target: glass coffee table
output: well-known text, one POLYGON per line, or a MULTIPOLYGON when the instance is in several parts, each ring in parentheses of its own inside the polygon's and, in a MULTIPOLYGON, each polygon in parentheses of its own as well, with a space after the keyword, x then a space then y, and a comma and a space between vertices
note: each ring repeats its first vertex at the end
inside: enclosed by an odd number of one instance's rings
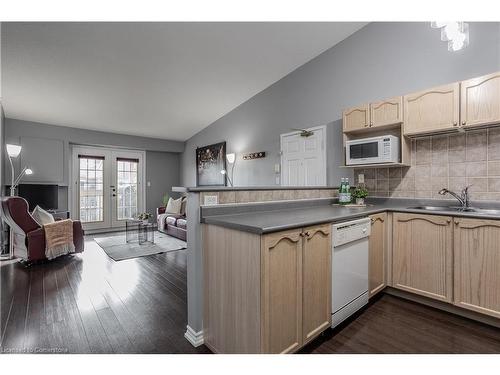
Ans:
POLYGON ((130 219, 126 221, 126 243, 134 242, 138 242, 140 244, 147 242, 154 244, 154 233, 158 224, 149 222, 146 223, 141 220, 130 219))

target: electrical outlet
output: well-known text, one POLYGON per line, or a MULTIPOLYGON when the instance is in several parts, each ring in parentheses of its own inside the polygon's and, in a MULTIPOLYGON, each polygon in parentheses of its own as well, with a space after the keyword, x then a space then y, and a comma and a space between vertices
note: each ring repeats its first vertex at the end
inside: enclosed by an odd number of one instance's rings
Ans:
POLYGON ((363 184, 364 184, 365 180, 364 178, 364 174, 358 174, 358 183, 363 184))
POLYGON ((207 195, 205 196, 204 197, 204 205, 214 205, 218 204, 218 196, 216 195, 207 195))

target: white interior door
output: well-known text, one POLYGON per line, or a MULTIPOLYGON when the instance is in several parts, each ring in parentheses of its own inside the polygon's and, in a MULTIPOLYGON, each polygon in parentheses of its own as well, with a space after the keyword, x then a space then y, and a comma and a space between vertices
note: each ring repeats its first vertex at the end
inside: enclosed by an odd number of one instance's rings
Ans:
POLYGON ((295 132, 281 135, 281 172, 282 170, 281 183, 284 186, 326 186, 326 150, 325 146, 326 134, 326 127, 322 126, 308 129, 306 129, 314 133, 307 137, 301 136, 299 132, 295 132))
POLYGON ((110 229, 124 226, 127 219, 135 217, 144 210, 145 202, 143 178, 144 178, 144 153, 137 151, 118 150, 93 147, 74 146, 73 151, 72 176, 73 185, 71 191, 73 206, 72 217, 81 221, 84 229, 89 230, 110 229))

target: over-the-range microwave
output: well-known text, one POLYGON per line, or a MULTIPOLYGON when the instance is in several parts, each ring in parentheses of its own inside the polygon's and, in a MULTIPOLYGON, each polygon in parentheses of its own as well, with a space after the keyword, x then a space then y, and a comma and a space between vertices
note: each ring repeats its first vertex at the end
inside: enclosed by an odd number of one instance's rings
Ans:
POLYGON ((346 165, 378 164, 387 163, 399 163, 399 141, 398 137, 391 135, 385 135, 376 137, 353 140, 346 141, 346 165))

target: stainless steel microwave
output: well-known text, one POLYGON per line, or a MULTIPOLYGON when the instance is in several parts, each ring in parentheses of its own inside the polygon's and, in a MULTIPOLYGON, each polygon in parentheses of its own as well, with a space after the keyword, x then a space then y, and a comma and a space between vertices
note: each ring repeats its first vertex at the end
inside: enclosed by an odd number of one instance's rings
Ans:
POLYGON ((399 141, 398 137, 391 135, 385 135, 383 136, 368 138, 346 141, 346 165, 378 164, 389 163, 398 163, 400 151, 399 146, 399 141))

